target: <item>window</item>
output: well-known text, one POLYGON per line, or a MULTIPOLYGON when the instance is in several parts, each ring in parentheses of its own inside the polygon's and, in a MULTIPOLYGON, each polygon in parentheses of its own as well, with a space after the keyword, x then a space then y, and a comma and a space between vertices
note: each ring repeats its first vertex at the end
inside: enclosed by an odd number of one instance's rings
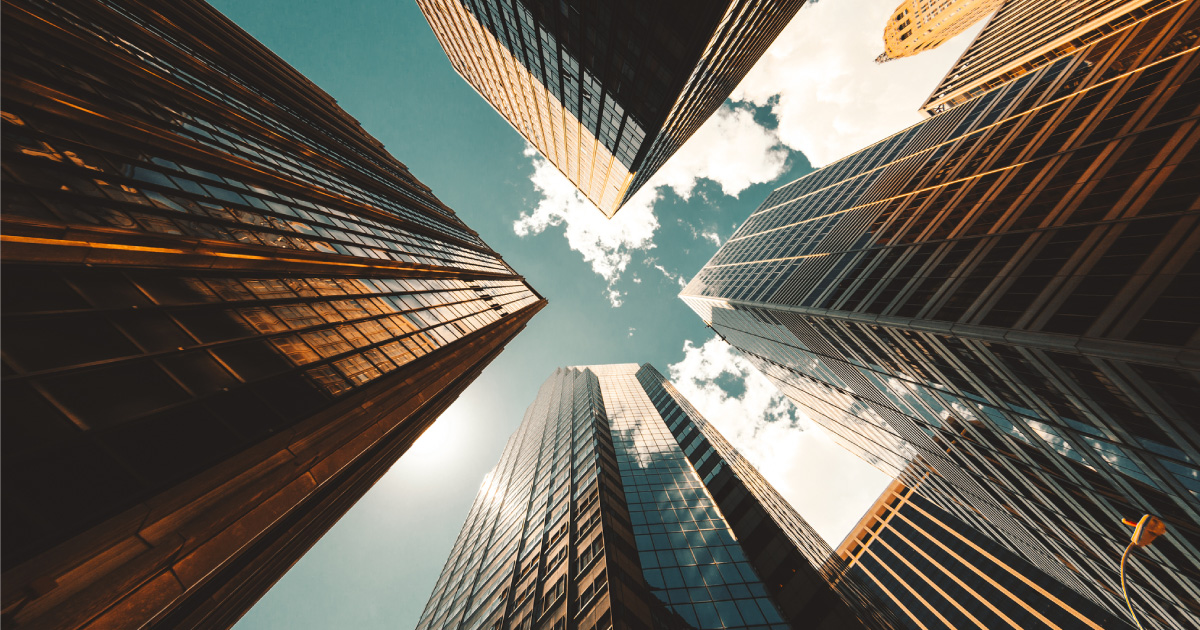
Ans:
POLYGON ((550 610, 565 594, 566 577, 559 577, 559 578, 545 593, 543 600, 543 612, 550 610))
POLYGON ((607 590, 607 579, 606 572, 602 571, 594 580, 585 587, 580 590, 576 609, 581 611, 593 602, 595 598, 607 590))

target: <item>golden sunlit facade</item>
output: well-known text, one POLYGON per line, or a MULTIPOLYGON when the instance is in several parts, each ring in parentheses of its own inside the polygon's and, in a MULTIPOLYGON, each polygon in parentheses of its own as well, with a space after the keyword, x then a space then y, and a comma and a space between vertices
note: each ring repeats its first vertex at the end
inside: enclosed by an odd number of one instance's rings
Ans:
POLYGON ((546 303, 514 270, 326 94, 203 1, 179 0, 149 8, 137 0, 86 0, 67 4, 13 0, 3 4, 3 331, 3 616, 5 628, 86 627, 209 628, 230 626, 353 505, 546 303))
POLYGON ((418 0, 418 4, 456 71, 543 156, 554 165, 610 219, 723 102, 804 2, 800 0, 713 0, 618 4, 571 2, 542 3, 529 0, 418 0))
POLYGON ((884 31, 885 53, 879 57, 879 61, 911 56, 937 47, 962 32, 1000 7, 1006 0, 906 0, 893 11, 884 31))
POLYGON ((930 115, 962 103, 1119 31, 1131 28, 1150 15, 1159 14, 1190 0, 1006 0, 920 109, 930 115))
POLYGON ((680 294, 684 301, 839 442, 893 477, 929 473, 916 491, 1081 595, 1120 616, 1126 605, 1117 585, 1119 556, 1129 535, 1121 520, 1152 512, 1169 521, 1170 541, 1147 552, 1154 560, 1130 568, 1141 618, 1147 629, 1200 626, 1200 525, 1200 440, 1194 420, 1200 407, 1200 371, 1191 359, 1200 330, 1196 262, 1200 239, 1200 135, 1195 124, 1200 83, 1200 2, 1172 2, 1076 50, 772 192, 680 294))
POLYGON ((951 630, 963 628, 1030 630, 1118 630, 1129 627, 1126 623, 1087 600, 933 504, 898 479, 890 484, 838 547, 837 554, 848 563, 850 574, 865 584, 871 584, 915 630, 951 630))

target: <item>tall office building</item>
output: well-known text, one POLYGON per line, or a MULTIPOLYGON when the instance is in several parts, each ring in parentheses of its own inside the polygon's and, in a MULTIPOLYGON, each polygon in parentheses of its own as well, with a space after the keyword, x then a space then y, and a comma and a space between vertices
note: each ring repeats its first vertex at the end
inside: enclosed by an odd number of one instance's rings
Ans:
POLYGON ((624 365, 558 368, 543 385, 494 469, 487 475, 418 624, 418 630, 487 628, 568 630, 726 628, 781 629, 794 628, 894 628, 890 611, 875 607, 827 545, 774 490, 651 365, 624 365))
POLYGON ((1058 59, 1164 9, 1178 4, 1181 0, 1004 0, 1003 4, 933 92, 921 109, 931 115, 961 103, 1058 59))
POLYGON ((610 219, 723 102, 801 6, 804 0, 677 0, 601 2, 574 0, 417 0, 454 68, 528 141, 610 219))
POLYGON ((1132 562, 1133 592, 1152 627, 1194 627, 1200 624, 1200 405, 1195 344, 1200 334, 1196 251, 1200 240, 1200 130, 1197 126, 1200 2, 1165 2, 1158 10, 1068 55, 774 191, 681 293, 686 303, 847 447, 892 475, 929 475, 917 492, 1120 617, 1125 606, 1118 585, 1118 559, 1130 534, 1119 519, 1152 512, 1167 520, 1169 535, 1132 562))
POLYGON ((875 588, 898 612, 912 630, 948 630, 972 628, 1027 630, 1115 630, 1133 627, 1035 568, 1022 558, 977 532, 898 480, 891 483, 837 549, 837 554, 849 564, 849 573, 861 583, 875 588))
POLYGON ((884 29, 885 51, 875 61, 881 62, 914 55, 937 47, 961 33, 980 20, 992 13, 1003 4, 1006 0, 904 0, 893 12, 884 29))
POLYGON ((364 493, 546 303, 524 280, 326 94, 215 10, 199 1, 82 0, 64 4, 34 0, 6 0, 3 6, 3 622, 6 627, 218 627, 231 624, 364 493))

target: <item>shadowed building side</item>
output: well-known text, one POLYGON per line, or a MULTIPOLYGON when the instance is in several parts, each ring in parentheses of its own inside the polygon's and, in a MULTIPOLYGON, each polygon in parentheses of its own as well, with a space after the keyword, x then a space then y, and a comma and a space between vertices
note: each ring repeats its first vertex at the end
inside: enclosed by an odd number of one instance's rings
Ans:
POLYGON ((721 0, 634 2, 596 2, 532 0, 417 0, 453 67, 482 97, 610 219, 723 102, 803 4, 803 0, 721 0))
POLYGON ((576 630, 717 628, 767 630, 799 629, 899 628, 888 609, 883 608, 845 572, 845 564, 750 465, 649 365, 628 364, 560 368, 545 382, 494 470, 487 475, 420 620, 418 630, 483 628, 576 630))
POLYGON ((1118 561, 1129 535, 1120 520, 1152 512, 1167 519, 1171 537, 1131 568, 1149 627, 1189 627, 1200 621, 1200 439, 1194 421, 1200 407, 1196 349, 1200 328, 1195 290, 1200 232, 1198 99, 1200 3, 1167 1, 1072 52, 774 191, 680 294, 683 300, 849 450, 910 485, 920 481, 916 492, 1121 619, 1125 605, 1118 587, 1118 561))
POLYGON ((3 622, 11 628, 137 627, 222 627, 231 625, 366 491, 529 321, 546 301, 326 94, 205 3, 187 0, 161 5, 128 0, 87 0, 66 5, 14 0, 3 3, 3 347, 3 622))
POLYGON ((850 574, 879 591, 914 630, 946 630, 976 627, 1028 630, 1115 630, 1131 626, 1039 570, 944 511, 897 479, 889 486, 839 546, 836 553, 848 562, 850 574))

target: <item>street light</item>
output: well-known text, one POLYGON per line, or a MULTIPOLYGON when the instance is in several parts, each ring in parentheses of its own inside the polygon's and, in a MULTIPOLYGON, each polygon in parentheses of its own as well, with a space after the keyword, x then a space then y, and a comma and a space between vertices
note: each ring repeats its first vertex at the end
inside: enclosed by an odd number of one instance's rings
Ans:
POLYGON ((1134 528, 1130 543, 1122 554, 1120 564, 1120 577, 1122 592, 1129 611, 1136 625, 1140 630, 1144 630, 1132 606, 1127 593, 1125 575, 1125 564, 1130 551, 1135 547, 1147 547, 1159 536, 1166 532, 1165 525, 1161 519, 1151 514, 1144 514, 1137 523, 1127 519, 1122 519, 1123 523, 1134 528))

